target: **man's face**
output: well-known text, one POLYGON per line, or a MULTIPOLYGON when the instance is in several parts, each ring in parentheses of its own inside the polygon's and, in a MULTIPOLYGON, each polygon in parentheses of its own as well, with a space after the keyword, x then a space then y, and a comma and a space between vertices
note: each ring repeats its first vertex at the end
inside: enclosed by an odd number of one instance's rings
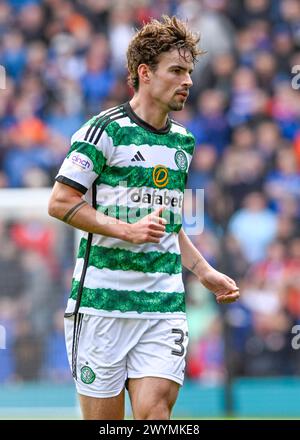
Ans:
POLYGON ((192 73, 194 65, 191 56, 189 52, 185 52, 185 57, 182 57, 179 53, 177 49, 171 51, 162 53, 159 57, 157 66, 155 71, 150 70, 150 89, 150 93, 153 99, 168 112, 171 111, 179 111, 183 108, 189 93, 189 88, 193 85, 190 75, 192 73))

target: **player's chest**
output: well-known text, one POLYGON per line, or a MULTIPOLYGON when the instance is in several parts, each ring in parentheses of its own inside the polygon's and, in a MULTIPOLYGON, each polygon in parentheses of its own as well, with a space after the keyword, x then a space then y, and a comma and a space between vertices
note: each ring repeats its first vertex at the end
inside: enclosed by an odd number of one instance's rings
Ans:
POLYGON ((157 145, 153 146, 145 145, 128 145, 124 146, 120 145, 121 146, 114 147, 114 151, 109 164, 112 167, 118 167, 127 168, 129 173, 132 167, 154 168, 159 165, 175 171, 186 173, 189 165, 189 155, 179 148, 170 148, 164 145, 157 145))

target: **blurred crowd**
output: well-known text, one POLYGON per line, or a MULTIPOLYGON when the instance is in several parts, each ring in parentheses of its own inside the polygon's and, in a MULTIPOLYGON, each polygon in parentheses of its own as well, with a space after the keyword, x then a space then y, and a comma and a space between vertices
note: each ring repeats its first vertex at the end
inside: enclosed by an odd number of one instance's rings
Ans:
MULTIPOLYGON (((218 306, 212 297, 191 274, 184 273, 187 296, 187 310, 191 340, 188 358, 187 376, 215 384, 225 379, 228 365, 233 374, 245 376, 295 375, 300 373, 299 352, 291 348, 292 326, 300 323, 300 80, 296 77, 300 69, 300 0, 0 0, 0 64, 6 68, 6 88, 0 92, 0 188, 34 188, 52 185, 57 171, 69 148, 70 136, 92 115, 129 99, 133 95, 127 84, 126 48, 135 30, 152 17, 158 18, 165 13, 187 19, 193 30, 201 33, 201 47, 207 51, 196 66, 189 101, 184 110, 172 116, 194 133, 196 146, 187 188, 205 188, 205 227, 201 234, 191 236, 193 242, 211 264, 235 279, 241 288, 241 301, 231 306, 218 306)), ((0 381, 46 378, 61 380, 69 378, 63 343, 62 312, 71 276, 71 231, 66 234, 68 247, 51 225, 36 222, 20 223, 11 221, 0 228, 0 322, 10 330, 7 342, 12 350, 0 350, 0 357, 7 360, 0 367, 0 381)), ((195 202, 192 196, 185 204, 195 202)))

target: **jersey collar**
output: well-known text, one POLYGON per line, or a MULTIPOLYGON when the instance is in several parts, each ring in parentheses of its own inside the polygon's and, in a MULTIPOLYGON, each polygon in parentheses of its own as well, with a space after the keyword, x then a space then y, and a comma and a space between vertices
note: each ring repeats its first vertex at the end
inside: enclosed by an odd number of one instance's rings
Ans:
POLYGON ((129 102, 124 103, 124 108, 126 112, 130 118, 132 120, 138 125, 147 130, 153 133, 160 134, 168 134, 170 130, 171 126, 171 121, 168 116, 166 126, 161 129, 157 129, 146 122, 139 117, 133 110, 129 102))

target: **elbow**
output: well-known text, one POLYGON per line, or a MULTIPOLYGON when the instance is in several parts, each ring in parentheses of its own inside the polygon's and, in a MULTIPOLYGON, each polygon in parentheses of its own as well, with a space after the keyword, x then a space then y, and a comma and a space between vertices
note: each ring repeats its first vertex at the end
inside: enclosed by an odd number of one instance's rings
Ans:
POLYGON ((60 214, 59 203, 52 197, 51 197, 48 204, 48 212, 49 216, 56 218, 60 218, 60 214))
POLYGON ((65 185, 60 184, 64 187, 62 189, 59 185, 55 186, 50 197, 48 204, 48 212, 49 216, 62 220, 69 209, 77 202, 82 200, 78 193, 65 188, 64 188, 65 185))

